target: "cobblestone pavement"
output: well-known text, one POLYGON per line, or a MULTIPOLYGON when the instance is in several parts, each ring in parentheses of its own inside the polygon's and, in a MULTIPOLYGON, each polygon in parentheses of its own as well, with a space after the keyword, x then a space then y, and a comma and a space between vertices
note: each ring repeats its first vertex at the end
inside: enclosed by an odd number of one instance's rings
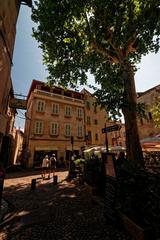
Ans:
POLYGON ((4 197, 10 201, 15 207, 12 215, 1 230, 0 239, 5 240, 57 240, 131 240, 131 237, 118 228, 106 222, 103 216, 103 207, 92 200, 90 193, 87 191, 85 186, 63 181, 67 175, 67 171, 60 171, 57 173, 58 177, 58 185, 53 184, 52 180, 42 180, 37 173, 36 177, 33 173, 29 173, 24 176, 13 174, 8 175, 8 179, 5 179, 4 190, 4 197), (35 191, 30 189, 31 178, 40 178, 35 191))

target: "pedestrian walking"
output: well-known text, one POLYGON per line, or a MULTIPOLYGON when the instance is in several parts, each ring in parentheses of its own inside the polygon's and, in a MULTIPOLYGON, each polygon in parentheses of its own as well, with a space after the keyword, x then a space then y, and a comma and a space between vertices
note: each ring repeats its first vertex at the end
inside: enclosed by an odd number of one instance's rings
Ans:
POLYGON ((48 157, 48 155, 47 155, 43 158, 42 165, 42 179, 45 179, 46 174, 48 173, 48 178, 50 178, 50 161, 48 157))
POLYGON ((50 158, 50 164, 51 174, 53 174, 53 178, 54 177, 56 169, 56 164, 57 160, 55 155, 54 152, 50 158))

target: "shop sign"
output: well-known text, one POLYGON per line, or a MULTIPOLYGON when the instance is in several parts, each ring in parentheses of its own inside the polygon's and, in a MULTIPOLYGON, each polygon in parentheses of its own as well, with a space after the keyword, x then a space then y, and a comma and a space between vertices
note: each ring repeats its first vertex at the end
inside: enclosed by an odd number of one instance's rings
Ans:
POLYGON ((11 99, 9 104, 10 108, 21 109, 22 109, 26 110, 27 108, 27 100, 20 99, 14 98, 11 99))

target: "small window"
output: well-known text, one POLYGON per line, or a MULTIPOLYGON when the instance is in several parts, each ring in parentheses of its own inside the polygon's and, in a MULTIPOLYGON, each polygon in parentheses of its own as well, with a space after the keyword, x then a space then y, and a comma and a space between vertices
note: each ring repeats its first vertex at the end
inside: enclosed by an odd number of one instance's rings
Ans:
POLYGON ((78 125, 77 129, 77 133, 78 137, 83 137, 83 126, 82 125, 78 125))
POLYGON ((58 135, 59 127, 58 123, 51 123, 51 127, 50 132, 51 135, 58 135))
POLYGON ((88 131, 88 141, 92 141, 92 135, 91 131, 88 131))
POLYGON ((56 115, 60 114, 59 113, 59 104, 55 103, 53 103, 52 106, 52 113, 56 115))
POLYGON ((36 121, 35 124, 35 134, 43 134, 43 121, 36 121))
POLYGON ((65 127, 65 136, 70 137, 71 135, 71 125, 70 124, 66 124, 65 127))
POLYGON ((95 120, 95 125, 97 125, 98 124, 98 120, 96 118, 95 120))
POLYGON ((36 110, 39 112, 44 112, 45 108, 45 101, 38 100, 37 102, 37 106, 36 110))
POLYGON ((71 106, 65 106, 65 116, 70 117, 71 117, 71 106))
POLYGON ((98 134, 96 132, 95 137, 96 142, 98 139, 98 134))
POLYGON ((77 111, 77 116, 78 118, 82 118, 83 116, 83 109, 82 108, 78 108, 77 111))

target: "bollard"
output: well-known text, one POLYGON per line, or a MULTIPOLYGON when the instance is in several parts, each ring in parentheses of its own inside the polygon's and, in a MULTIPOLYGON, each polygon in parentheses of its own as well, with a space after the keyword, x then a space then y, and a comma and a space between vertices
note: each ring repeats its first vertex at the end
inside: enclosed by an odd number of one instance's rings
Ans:
POLYGON ((53 184, 56 185, 57 185, 58 180, 58 176, 56 175, 54 176, 53 177, 53 184))
POLYGON ((36 179, 32 179, 31 184, 31 190, 35 190, 36 188, 36 179))

